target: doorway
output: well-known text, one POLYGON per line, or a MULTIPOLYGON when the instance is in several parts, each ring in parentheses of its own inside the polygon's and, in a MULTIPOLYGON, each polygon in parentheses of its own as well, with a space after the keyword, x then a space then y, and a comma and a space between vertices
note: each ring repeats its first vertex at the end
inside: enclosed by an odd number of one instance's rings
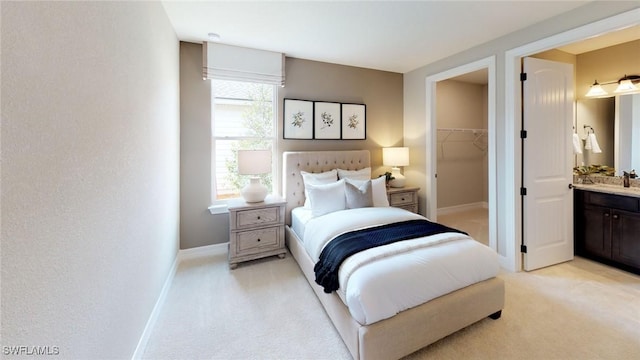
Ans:
MULTIPOLYGON (((486 115, 486 130, 484 134, 473 133, 474 126, 462 124, 445 128, 454 131, 461 129, 471 130, 467 135, 472 135, 469 145, 474 146, 474 140, 480 151, 485 153, 486 159, 486 203, 488 215, 488 227, 487 244, 501 256, 500 250, 497 245, 496 176, 495 151, 496 147, 495 138, 495 101, 496 97, 495 62, 495 56, 487 58, 427 77, 426 82, 426 101, 427 111, 426 128, 427 132, 425 157, 429 174, 425 190, 427 202, 426 207, 427 217, 435 221, 438 217, 438 157, 442 152, 442 148, 438 149, 439 139, 446 135, 447 130, 443 131, 441 126, 439 136, 438 111, 438 83, 449 80, 469 82, 472 77, 479 77, 486 87, 485 107, 486 115), (483 138, 474 139, 479 135, 483 138)), ((472 174, 467 174, 463 181, 473 181, 472 174)), ((455 134, 459 136, 465 134, 455 134)), ((459 130, 463 132, 467 130, 459 130)))
POLYGON ((505 130, 507 134, 505 138, 506 152, 503 160, 508 169, 505 173, 506 183, 514 185, 501 190, 507 200, 503 205, 504 222, 506 238, 516 240, 506 242, 506 268, 515 271, 522 271, 522 259, 520 245, 523 237, 521 230, 524 225, 520 220, 522 213, 522 205, 520 196, 516 193, 520 189, 521 179, 521 172, 523 164, 519 140, 520 128, 516 125, 521 123, 522 95, 520 84, 520 67, 523 58, 543 51, 559 47, 585 39, 639 24, 640 8, 577 28, 507 51, 505 56, 505 130))
POLYGON ((486 68, 438 82, 436 86, 437 178, 437 216, 440 223, 465 231, 476 240, 488 246, 489 242, 488 223, 488 149, 487 110, 488 70, 486 68))

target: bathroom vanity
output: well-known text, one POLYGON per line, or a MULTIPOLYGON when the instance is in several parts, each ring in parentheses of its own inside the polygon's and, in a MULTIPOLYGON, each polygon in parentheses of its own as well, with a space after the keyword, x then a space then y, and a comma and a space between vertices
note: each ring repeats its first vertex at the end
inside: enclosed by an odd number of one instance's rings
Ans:
POLYGON ((608 264, 629 271, 640 274, 640 188, 636 187, 630 188, 605 184, 583 185, 576 184, 574 192, 574 236, 575 254, 608 264))

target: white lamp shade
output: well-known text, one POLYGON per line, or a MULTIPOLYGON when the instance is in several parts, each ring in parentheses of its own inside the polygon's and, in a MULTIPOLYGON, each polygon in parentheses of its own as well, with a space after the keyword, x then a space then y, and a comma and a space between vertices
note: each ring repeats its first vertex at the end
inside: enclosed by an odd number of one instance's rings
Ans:
POLYGON ((272 162, 272 154, 271 150, 238 150, 238 173, 241 175, 252 175, 270 173, 272 170, 271 160, 272 162))
POLYGON ((383 165, 392 167, 392 176, 395 178, 389 182, 389 186, 398 188, 405 186, 405 178, 400 172, 399 166, 405 166, 409 165, 409 147, 389 147, 387 148, 383 148, 383 165))
POLYGON ((409 165, 409 147, 388 147, 383 149, 383 165, 388 166, 396 167, 409 165))
POLYGON ((608 93, 603 89, 601 85, 596 82, 595 84, 591 86, 589 90, 585 96, 588 97, 600 97, 608 95, 608 93))
POLYGON ((615 91, 615 93, 623 93, 638 90, 631 80, 627 79, 628 80, 621 80, 619 84, 615 91))

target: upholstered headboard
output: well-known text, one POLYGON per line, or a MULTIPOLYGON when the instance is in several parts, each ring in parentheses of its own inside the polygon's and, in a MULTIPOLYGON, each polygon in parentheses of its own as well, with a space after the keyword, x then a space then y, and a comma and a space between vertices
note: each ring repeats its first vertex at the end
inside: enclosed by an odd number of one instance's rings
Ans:
POLYGON ((283 188, 283 196, 285 196, 287 202, 286 209, 286 224, 291 225, 291 210, 299 206, 303 206, 305 200, 303 179, 300 172, 303 171, 315 173, 323 172, 338 168, 348 170, 358 170, 370 166, 370 154, 368 150, 352 150, 348 151, 321 151, 287 152, 283 152, 283 176, 282 180, 283 188))

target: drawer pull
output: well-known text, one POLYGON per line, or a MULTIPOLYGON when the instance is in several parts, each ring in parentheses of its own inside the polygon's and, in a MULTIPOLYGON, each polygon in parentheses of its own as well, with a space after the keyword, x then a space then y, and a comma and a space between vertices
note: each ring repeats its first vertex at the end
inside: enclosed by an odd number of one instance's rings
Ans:
POLYGON ((402 201, 405 201, 405 198, 401 198, 402 201))
POLYGON ((258 237, 257 242, 260 242, 262 240, 259 238, 258 237))
POLYGON ((259 216, 257 216, 257 220, 260 220, 262 218, 259 216))

